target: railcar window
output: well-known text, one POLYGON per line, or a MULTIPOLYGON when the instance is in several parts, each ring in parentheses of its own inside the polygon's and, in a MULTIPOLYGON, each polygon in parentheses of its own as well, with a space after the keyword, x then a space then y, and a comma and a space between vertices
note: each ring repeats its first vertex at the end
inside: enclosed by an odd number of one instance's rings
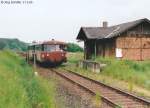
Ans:
POLYGON ((44 45, 43 44, 41 45, 42 51, 44 51, 44 45))
POLYGON ((60 45, 60 49, 66 51, 67 49, 68 48, 64 45, 60 45))
POLYGON ((42 51, 42 46, 41 45, 37 45, 36 48, 36 50, 41 51, 42 51))
POLYGON ((55 51, 59 51, 60 49, 59 45, 44 45, 44 51, 48 51, 51 52, 55 51))
POLYGON ((59 45, 55 45, 56 49, 56 51, 59 51, 60 49, 59 45))
POLYGON ((29 46, 28 49, 29 50, 34 50, 34 47, 33 46, 29 46))

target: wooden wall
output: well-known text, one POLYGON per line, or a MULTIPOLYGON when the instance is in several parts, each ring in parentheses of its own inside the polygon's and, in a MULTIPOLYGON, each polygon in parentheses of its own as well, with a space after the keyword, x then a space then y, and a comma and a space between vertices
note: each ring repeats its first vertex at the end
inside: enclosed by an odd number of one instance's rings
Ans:
POLYGON ((116 48, 120 48, 122 49, 122 53, 123 55, 122 59, 137 60, 146 60, 150 59, 150 24, 145 22, 143 23, 142 23, 134 27, 118 37, 116 40, 116 48))
MULTIPOLYGON (((114 39, 100 40, 96 42, 96 50, 97 56, 108 57, 115 57, 116 55, 115 49, 117 48, 122 49, 122 55, 123 55, 122 59, 135 60, 146 60, 150 59, 150 35, 131 35, 127 36, 125 35, 114 39)), ((85 41, 85 50, 84 48, 85 54, 85 59, 91 59, 95 54, 95 41, 97 40, 89 40, 85 41)))
POLYGON ((88 39, 84 42, 85 44, 85 49, 84 47, 85 55, 85 59, 89 59, 92 58, 93 55, 95 55, 95 41, 96 43, 96 52, 98 56, 109 57, 116 57, 116 51, 115 53, 116 48, 122 49, 122 59, 135 60, 146 60, 150 59, 150 24, 145 22, 145 23, 140 24, 127 31, 122 34, 121 34, 117 37, 112 38, 108 39, 96 40, 88 40, 88 39))
POLYGON ((86 40, 84 44, 85 48, 84 46, 84 51, 85 55, 84 53, 85 59, 91 59, 93 55, 94 57, 95 55, 95 46, 96 48, 96 54, 97 56, 108 57, 115 57, 115 40, 113 39, 109 39, 105 40, 86 40), (95 45, 96 43, 96 47, 95 45))
POLYGON ((87 59, 91 59, 92 57, 95 53, 95 40, 88 40, 84 41, 84 58, 87 59))
POLYGON ((137 60, 145 60, 150 59, 150 35, 146 35, 142 34, 144 35, 134 35, 130 36, 132 35, 120 37, 119 36, 116 40, 116 48, 120 48, 122 49, 122 53, 123 55, 122 59, 137 60))
POLYGON ((97 54, 98 56, 109 57, 115 57, 115 40, 113 39, 108 39, 106 40, 101 40, 97 42, 97 54))

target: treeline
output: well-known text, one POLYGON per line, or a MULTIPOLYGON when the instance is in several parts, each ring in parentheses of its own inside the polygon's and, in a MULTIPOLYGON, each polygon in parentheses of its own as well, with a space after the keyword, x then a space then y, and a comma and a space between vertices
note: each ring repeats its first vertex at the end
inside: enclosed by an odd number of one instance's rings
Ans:
POLYGON ((4 38, 0 38, 0 50, 7 49, 8 49, 16 51, 26 51, 27 49, 27 43, 21 41, 17 39, 12 39, 4 38))
MULTIPOLYGON (((26 51, 27 49, 28 44, 24 42, 19 40, 20 39, 14 39, 4 38, 0 38, 0 50, 7 49, 13 50, 16 51, 26 51)), ((83 52, 83 48, 78 45, 79 44, 71 43, 67 43, 67 51, 70 52, 83 52)))

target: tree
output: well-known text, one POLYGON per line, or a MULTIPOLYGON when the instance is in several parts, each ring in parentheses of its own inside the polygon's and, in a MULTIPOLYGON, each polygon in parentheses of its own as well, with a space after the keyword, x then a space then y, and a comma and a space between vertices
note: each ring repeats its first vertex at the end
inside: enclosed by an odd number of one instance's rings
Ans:
POLYGON ((26 51, 27 50, 27 46, 28 44, 21 41, 17 39, 1 38, 0 39, 0 50, 4 49, 8 49, 20 51, 26 51))
POLYGON ((72 43, 68 43, 67 47, 67 51, 70 52, 83 52, 83 48, 78 45, 79 44, 72 43))
POLYGON ((0 43, 0 50, 4 49, 6 45, 6 43, 2 41, 0 43))

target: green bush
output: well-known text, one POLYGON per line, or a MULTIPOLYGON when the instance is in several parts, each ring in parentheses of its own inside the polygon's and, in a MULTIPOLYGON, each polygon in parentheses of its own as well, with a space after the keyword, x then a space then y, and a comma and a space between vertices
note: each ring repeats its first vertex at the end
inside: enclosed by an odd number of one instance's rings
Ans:
POLYGON ((54 97, 55 91, 54 93, 55 88, 53 83, 49 82, 38 76, 35 76, 33 72, 31 67, 22 59, 17 55, 14 53, 7 51, 0 51, 0 98, 1 96, 0 103, 0 108, 54 108, 54 97))

